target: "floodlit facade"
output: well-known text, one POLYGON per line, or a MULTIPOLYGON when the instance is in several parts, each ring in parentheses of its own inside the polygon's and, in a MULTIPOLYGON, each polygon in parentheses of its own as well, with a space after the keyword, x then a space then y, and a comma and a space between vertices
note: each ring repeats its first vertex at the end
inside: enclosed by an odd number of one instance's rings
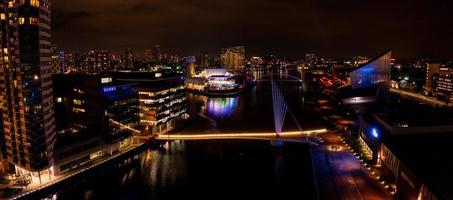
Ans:
POLYGON ((180 74, 167 74, 160 72, 118 72, 116 75, 117 80, 121 82, 135 84, 133 89, 139 93, 139 103, 140 129, 143 134, 150 135, 164 134, 177 128, 187 117, 186 93, 182 77, 180 74))
POLYGON ((343 90, 342 95, 343 101, 342 99, 343 104, 351 105, 356 104, 367 104, 379 102, 383 102, 388 101, 389 90, 390 86, 391 54, 391 50, 389 50, 369 61, 350 73, 350 78, 351 82, 350 85, 346 85, 339 88, 343 90))
POLYGON ((236 83, 236 80, 234 76, 210 76, 208 79, 208 90, 213 91, 228 91, 238 89, 240 85, 236 83))
POLYGON ((1 108, 6 148, 6 153, 5 157, 8 162, 14 165, 17 174, 30 175, 32 180, 41 182, 51 178, 53 173, 53 149, 56 138, 52 93, 51 65, 50 18, 50 0, 24 0, 20 1, 2 0, 0 7, 0 27, 1 35, 0 46, 1 50, 0 61, 0 74, 1 108))
POLYGON ((145 134, 163 134, 175 129, 179 120, 183 120, 186 112, 186 97, 184 89, 184 85, 180 84, 159 89, 147 88, 138 88, 139 93, 140 123, 144 130, 145 134))
POLYGON ((389 86, 390 82, 391 58, 391 49, 380 56, 377 57, 366 63, 354 71, 350 73, 351 84, 353 89, 364 88, 381 84, 389 86))

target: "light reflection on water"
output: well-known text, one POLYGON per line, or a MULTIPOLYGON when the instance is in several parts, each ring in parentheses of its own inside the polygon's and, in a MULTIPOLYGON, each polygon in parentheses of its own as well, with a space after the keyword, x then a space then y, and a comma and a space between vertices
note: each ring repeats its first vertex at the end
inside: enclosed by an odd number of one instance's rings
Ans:
POLYGON ((226 118, 232 115, 234 112, 238 105, 238 97, 227 97, 225 98, 208 98, 207 103, 207 112, 211 117, 220 118, 226 118))
MULTIPOLYGON (((156 149, 149 149, 139 154, 136 159, 116 168, 117 164, 107 168, 108 171, 74 184, 74 186, 61 188, 55 195, 49 195, 63 199, 107 199, 111 200, 120 199, 165 199, 217 199, 222 198, 239 199, 291 199, 302 193, 305 199, 312 199, 313 190, 311 169, 307 147, 300 144, 271 144, 266 141, 227 141, 176 141, 164 144, 156 149)), ((266 131, 273 130, 272 97, 269 85, 265 82, 248 91, 243 93, 237 97, 208 97, 199 95, 189 94, 188 98, 190 102, 188 109, 193 121, 187 131, 204 133, 203 131, 211 133, 215 129, 226 133, 229 129, 237 131, 261 130, 266 131)), ((287 88, 288 103, 294 110, 296 117, 301 120, 305 128, 315 129, 319 123, 317 118, 309 113, 298 111, 301 106, 299 100, 300 90, 290 85, 281 87, 287 88)), ((291 123, 287 123, 288 129, 295 126, 291 123)))

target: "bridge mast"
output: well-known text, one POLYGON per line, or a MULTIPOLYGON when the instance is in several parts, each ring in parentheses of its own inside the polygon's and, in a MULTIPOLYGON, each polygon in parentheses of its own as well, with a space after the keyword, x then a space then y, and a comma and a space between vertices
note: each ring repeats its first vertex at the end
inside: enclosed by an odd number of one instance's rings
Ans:
POLYGON ((275 131, 277 136, 281 136, 282 129, 287 111, 288 107, 279 88, 278 87, 275 83, 272 76, 271 81, 272 92, 273 104, 274 119, 275 127, 275 131))

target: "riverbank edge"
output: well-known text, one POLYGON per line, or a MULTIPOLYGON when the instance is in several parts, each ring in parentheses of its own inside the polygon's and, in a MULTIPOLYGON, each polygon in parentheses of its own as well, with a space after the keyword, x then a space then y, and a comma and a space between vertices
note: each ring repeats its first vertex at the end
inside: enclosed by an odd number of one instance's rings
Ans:
POLYGON ((138 145, 127 150, 105 158, 106 159, 84 166, 79 169, 72 172, 61 178, 55 180, 51 182, 38 187, 11 197, 9 199, 15 200, 16 199, 20 200, 25 199, 35 199, 43 196, 50 191, 55 191, 66 184, 70 183, 75 180, 83 177, 90 173, 92 173, 107 166, 113 162, 132 156, 136 155, 141 152, 147 149, 151 144, 150 142, 146 142, 138 145))
POLYGON ((196 90, 186 88, 186 91, 192 93, 206 96, 211 97, 231 97, 238 96, 238 95, 243 93, 248 90, 253 88, 256 85, 254 84, 247 86, 242 89, 236 91, 230 92, 208 92, 196 90))

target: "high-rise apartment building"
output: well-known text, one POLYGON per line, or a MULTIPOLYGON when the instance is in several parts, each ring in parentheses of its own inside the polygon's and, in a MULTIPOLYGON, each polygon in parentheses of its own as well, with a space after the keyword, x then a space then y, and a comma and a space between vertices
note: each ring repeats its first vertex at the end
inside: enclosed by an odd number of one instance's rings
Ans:
POLYGON ((228 70, 233 71, 238 71, 242 69, 245 65, 245 50, 244 46, 235 46, 237 47, 224 48, 222 49, 221 58, 221 65, 228 70))
POLYGON ((195 64, 196 60, 195 56, 187 56, 189 57, 185 57, 186 65, 186 77, 191 77, 195 76, 195 64))
POLYGON ((162 61, 162 57, 163 57, 161 53, 161 46, 157 44, 156 44, 153 49, 153 53, 152 51, 153 57, 153 61, 156 63, 160 63, 162 61))
POLYGON ((135 58, 134 51, 131 49, 127 49, 125 53, 124 64, 124 68, 129 69, 135 68, 134 67, 134 62, 135 58))
POLYGON ((89 52, 85 58, 85 65, 84 63, 85 68, 84 72, 87 73, 93 74, 97 74, 104 71, 108 71, 111 70, 111 64, 112 56, 110 52, 110 51, 103 50, 99 50, 95 51, 93 50, 89 52))
POLYGON ((144 61, 148 63, 152 61, 152 50, 150 49, 145 49, 144 57, 144 61))
POLYGON ((0 72, 1 108, 6 148, 6 160, 15 166, 16 174, 30 175, 33 182, 52 178, 53 148, 56 136, 52 92, 52 81, 50 29, 50 0, 2 0, 0 7, 0 29, 1 33, 0 48, 0 72))
POLYGON ((429 95, 433 93, 434 81, 434 76, 439 73, 440 68, 440 64, 438 63, 428 63, 426 69, 426 79, 425 84, 424 91, 426 95, 429 95))
POLYGON ((73 70, 71 69, 74 65, 74 63, 73 58, 71 53, 67 53, 63 51, 59 50, 55 47, 52 47, 51 50, 51 62, 52 70, 54 74, 63 73, 68 70, 73 70))
POLYGON ((60 58, 60 54, 56 47, 52 47, 51 50, 51 64, 53 73, 62 73, 62 67, 63 61, 61 57, 60 58))
POLYGON ((209 56, 207 52, 208 51, 201 51, 200 54, 200 67, 204 68, 208 68, 209 66, 209 56))
POLYGON ((453 105, 453 68, 443 67, 439 68, 439 73, 437 78, 435 81, 435 91, 437 98, 443 100, 449 105, 453 105))

